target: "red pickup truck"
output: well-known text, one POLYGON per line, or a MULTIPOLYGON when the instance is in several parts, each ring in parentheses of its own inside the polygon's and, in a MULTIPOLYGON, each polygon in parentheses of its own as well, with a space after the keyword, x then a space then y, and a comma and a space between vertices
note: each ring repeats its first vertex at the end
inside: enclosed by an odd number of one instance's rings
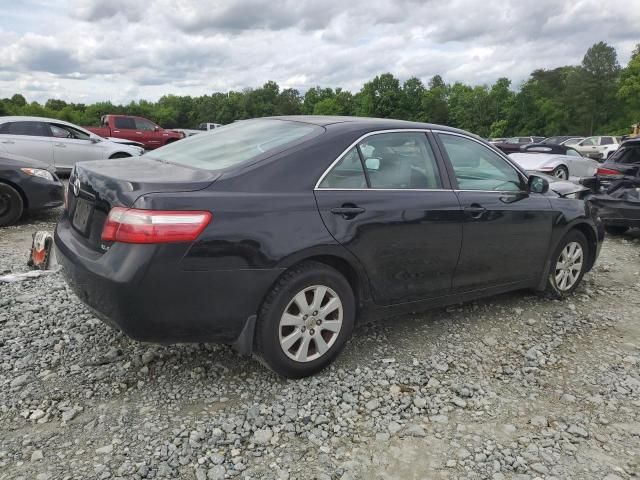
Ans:
POLYGON ((84 127, 88 130, 100 136, 124 139, 142 143, 146 149, 154 149, 184 138, 184 134, 170 130, 166 130, 147 119, 141 117, 121 115, 105 115, 101 117, 101 127, 84 127))

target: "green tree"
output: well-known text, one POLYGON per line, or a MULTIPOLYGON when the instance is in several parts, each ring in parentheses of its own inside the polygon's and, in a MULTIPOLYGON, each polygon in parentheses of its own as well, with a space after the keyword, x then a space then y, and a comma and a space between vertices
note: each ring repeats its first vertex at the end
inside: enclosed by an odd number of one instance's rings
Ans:
POLYGON ((371 81, 366 83, 360 91, 359 100, 356 110, 356 114, 361 116, 387 118, 402 118, 401 102, 402 94, 399 81, 390 73, 386 73, 376 77, 371 81))

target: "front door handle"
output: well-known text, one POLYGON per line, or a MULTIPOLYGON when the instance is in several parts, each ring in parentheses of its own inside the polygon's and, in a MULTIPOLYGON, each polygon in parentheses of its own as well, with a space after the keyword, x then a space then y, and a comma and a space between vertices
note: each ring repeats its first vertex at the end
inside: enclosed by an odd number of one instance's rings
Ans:
POLYGON ((58 143, 54 144, 55 147, 66 148, 66 145, 62 143, 58 143))
POLYGON ((486 208, 481 206, 480 204, 474 203, 469 206, 464 208, 465 213, 474 219, 480 219, 486 211, 486 208))
POLYGON ((353 205, 346 204, 341 207, 332 208, 330 212, 337 215, 341 215, 347 220, 355 218, 358 215, 365 212, 364 208, 353 205))
POLYGON ((7 144, 15 144, 15 142, 11 140, 5 140, 0 143, 7 144))

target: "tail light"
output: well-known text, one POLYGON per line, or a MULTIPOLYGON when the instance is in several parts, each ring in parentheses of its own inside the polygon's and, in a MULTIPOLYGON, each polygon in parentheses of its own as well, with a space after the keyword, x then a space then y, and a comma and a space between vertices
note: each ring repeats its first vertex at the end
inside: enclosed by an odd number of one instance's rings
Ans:
POLYGON ((610 177, 617 177, 621 178, 623 175, 621 172, 610 168, 600 167, 597 170, 597 175, 599 176, 610 177))
POLYGON ((104 225, 101 237, 102 241, 143 244, 190 242, 195 240, 211 221, 212 213, 205 211, 172 211, 129 209, 115 206, 110 212, 104 225))

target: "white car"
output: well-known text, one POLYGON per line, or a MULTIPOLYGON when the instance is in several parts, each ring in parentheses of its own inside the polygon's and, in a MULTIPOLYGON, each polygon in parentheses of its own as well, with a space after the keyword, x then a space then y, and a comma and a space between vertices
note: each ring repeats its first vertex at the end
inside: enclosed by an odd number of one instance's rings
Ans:
POLYGON ((564 180, 568 180, 576 182, 585 177, 593 177, 596 173, 599 163, 595 160, 581 156, 571 148, 569 148, 566 155, 547 153, 515 153, 509 154, 509 157, 521 167, 531 173, 543 173, 564 180))
POLYGON ((141 147, 112 142, 71 123, 60 120, 40 117, 7 116, 0 118, 0 151, 31 158, 54 166, 57 172, 63 173, 71 171, 76 162, 80 161, 118 158, 141 155, 145 151, 141 147))
POLYGON ((599 160, 605 160, 615 151, 619 148, 621 141, 620 137, 610 136, 591 136, 572 146, 582 154, 599 160))

